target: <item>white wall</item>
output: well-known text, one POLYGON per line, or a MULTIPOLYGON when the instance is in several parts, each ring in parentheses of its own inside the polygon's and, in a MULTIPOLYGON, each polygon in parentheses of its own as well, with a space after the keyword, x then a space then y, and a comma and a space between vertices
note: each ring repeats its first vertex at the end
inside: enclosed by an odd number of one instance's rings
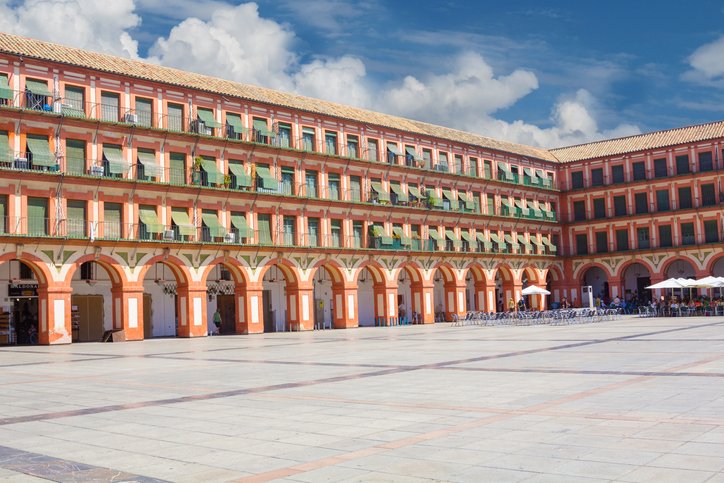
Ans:
POLYGON ((372 278, 371 274, 368 271, 365 275, 365 280, 363 283, 358 277, 358 318, 360 326, 374 326, 374 319, 375 315, 374 310, 375 305, 374 300, 374 294, 372 278))
MULTIPOLYGON (((277 331, 284 331, 286 326, 286 313, 287 309, 286 302, 285 281, 282 277, 281 272, 277 270, 276 273, 277 281, 273 282, 269 282, 268 278, 272 270, 269 270, 265 275, 263 282, 263 290, 270 290, 270 301, 271 307, 275 312, 275 318, 274 323, 277 331)), ((260 315, 263 319, 264 309, 266 308, 262 307, 262 311, 260 315)))
POLYGON ((176 334, 176 304, 174 294, 164 294, 163 287, 154 282, 157 279, 171 283, 175 283, 175 277, 171 271, 163 264, 157 264, 158 268, 152 267, 147 273, 143 283, 144 293, 151 295, 151 299, 152 337, 174 337, 176 334))

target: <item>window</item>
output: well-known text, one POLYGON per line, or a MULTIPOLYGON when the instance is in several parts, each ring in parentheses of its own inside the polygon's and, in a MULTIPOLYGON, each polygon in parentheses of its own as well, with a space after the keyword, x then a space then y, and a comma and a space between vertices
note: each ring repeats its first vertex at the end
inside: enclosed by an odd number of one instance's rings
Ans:
POLYGON ((608 252, 608 247, 607 232, 595 232, 596 246, 596 253, 604 253, 608 252))
POLYGON ((579 234, 575 235, 577 255, 588 255, 588 249, 587 234, 579 234))
POLYGON ((101 92, 101 120, 112 122, 119 122, 120 103, 118 94, 107 92, 101 92))
MULTIPOLYGON (((45 170, 57 168, 56 156, 50 150, 48 137, 43 135, 36 135, 28 134, 26 137, 26 155, 33 169, 45 170)), ((26 161, 17 161, 16 167, 24 169, 30 169, 26 161)))
POLYGON ((342 246, 342 220, 338 219, 332 219, 330 222, 330 241, 329 246, 337 248, 342 246))
POLYGON ((489 194, 487 196, 487 214, 490 215, 494 215, 496 214, 495 205, 495 199, 493 195, 489 194))
POLYGON ((352 240, 353 248, 362 248, 363 230, 363 221, 353 221, 352 228, 352 240))
POLYGON ((341 188, 340 179, 340 175, 337 173, 328 173, 328 199, 335 200, 340 200, 340 192, 341 188))
POLYGON ((291 147, 291 125, 287 123, 278 123, 278 138, 279 146, 285 148, 291 147))
POLYGON ((445 172, 449 171, 448 155, 444 152, 439 152, 438 159, 438 163, 436 166, 436 170, 445 172))
POLYGON ((690 172, 689 158, 688 155, 680 155, 676 157, 676 164, 677 174, 680 175, 691 173, 690 172))
POLYGON ((682 239, 681 244, 684 245, 691 245, 695 244, 694 225, 693 223, 681 223, 681 235, 682 239))
POLYGON ((156 206, 150 205, 139 205, 138 210, 138 219, 139 223, 138 228, 138 239, 149 240, 154 238, 154 236, 162 234, 164 230, 164 226, 160 222, 157 215, 156 206))
POLYGON ((368 139, 367 142, 367 159, 371 161, 379 161, 378 154, 379 148, 378 141, 373 139, 368 139))
POLYGON ((287 195, 295 195, 295 172, 294 168, 290 167, 281 167, 281 186, 282 194, 287 195))
POLYGON ((152 105, 153 103, 151 99, 141 98, 137 97, 135 101, 136 113, 137 118, 136 122, 139 126, 152 127, 153 113, 152 105))
POLYGON ((155 151, 146 149, 138 148, 137 151, 137 158, 138 162, 136 165, 136 179, 143 180, 159 180, 161 175, 161 169, 156 157, 155 151))
POLYGON ((617 251, 625 251, 629 250, 629 237, 627 229, 618 229, 615 231, 617 251))
POLYGON ((266 144, 270 144, 271 138, 274 137, 274 133, 268 129, 268 123, 267 119, 254 117, 252 125, 253 129, 253 136, 252 141, 258 143, 266 144))
POLYGON ((319 218, 315 218, 309 217, 307 220, 307 238, 305 241, 307 246, 319 246, 320 236, 319 230, 320 220, 319 218))
POLYGON ((303 127, 302 132, 302 150, 311 152, 315 150, 315 131, 313 128, 303 127))
POLYGON ((397 158, 400 154, 397 143, 387 142, 387 162, 391 164, 397 164, 397 158))
POLYGON ((358 176, 350 176, 349 200, 358 202, 361 201, 361 178, 358 176))
POLYGON ((0 73, 0 105, 8 105, 12 104, 14 96, 13 90, 9 87, 8 82, 8 75, 0 73))
POLYGON ((579 189, 584 187, 583 178, 583 172, 581 171, 571 172, 571 183, 572 189, 579 189))
POLYGON ((617 195, 613 197, 614 208, 614 212, 615 216, 626 216, 627 214, 626 199, 625 195, 617 195))
POLYGON ((585 201, 574 201, 573 203, 574 221, 582 221, 586 219, 585 201))
POLYGON ((102 228, 100 231, 100 236, 104 238, 119 239, 122 237, 122 205, 118 203, 111 203, 105 202, 103 210, 103 219, 102 228))
POLYGON ((654 159, 654 178, 662 178, 668 176, 667 169, 667 164, 665 158, 654 159))
POLYGON ((47 111, 51 111, 52 107, 49 102, 49 98, 53 97, 53 95, 48 88, 48 84, 46 80, 39 80, 27 78, 25 83, 26 87, 25 94, 26 107, 30 109, 47 111))
POLYGON ((714 243, 719 241, 718 226, 717 220, 704 220, 704 225, 705 243, 714 243))
POLYGON ((483 177, 486 179, 491 179, 492 177, 492 165, 491 161, 487 160, 484 160, 483 165, 483 177))
POLYGON ((593 199, 594 217, 596 219, 601 219, 606 217, 605 200, 604 198, 593 199))
POLYGON ((316 198, 317 196, 317 188, 318 176, 317 171, 311 170, 305 170, 305 188, 307 197, 316 198))
POLYGON ((347 156, 353 158, 359 158, 359 141, 357 135, 347 135, 347 156))
POLYGON ((271 223, 270 221, 271 215, 262 213, 257 215, 258 243, 263 244, 272 244, 271 229, 271 223))
POLYGON ((474 157, 470 157, 469 160, 469 166, 467 174, 471 176, 477 177, 478 175, 478 159, 474 157))
POLYGON ((692 195, 690 187, 678 187, 678 193, 679 209, 688 209, 692 208, 692 195))
POLYGON ((704 152, 698 154, 699 162, 699 172, 713 171, 713 160, 711 152, 704 152))
POLYGON ((623 183, 625 180, 624 173, 624 169, 623 165, 617 165, 611 167, 612 178, 612 182, 615 183, 623 183))
POLYGON ((670 192, 666 189, 662 190, 656 190, 657 207, 657 211, 661 212, 670 210, 669 193, 670 192))
POLYGON ((465 174, 464 172, 463 157, 460 155, 455 154, 454 157, 455 169, 455 173, 460 174, 465 174))
POLYGON ((597 168, 591 170, 591 186, 602 186, 604 183, 603 172, 603 168, 597 168))
POLYGON ((672 247, 673 245, 672 230, 671 225, 658 225, 659 243, 659 247, 672 247))
POLYGON ((181 185, 186 184, 186 155, 182 153, 170 153, 169 174, 169 182, 172 184, 181 185))
POLYGON ((645 163, 642 161, 632 163, 633 173, 633 180, 635 181, 646 180, 646 174, 645 163))
POLYGON ((251 176, 246 171, 243 161, 239 160, 229 159, 228 164, 228 169, 229 183, 228 187, 232 189, 246 189, 251 188, 252 184, 251 176))
POLYGON ((79 175, 86 174, 86 141, 81 140, 66 139, 65 162, 65 169, 67 174, 79 175))
POLYGON ((296 245, 296 217, 291 215, 283 215, 283 228, 282 239, 276 241, 284 245, 291 246, 296 245))
POLYGON ((648 213, 648 204, 647 193, 637 193, 634 195, 635 205, 635 214, 641 214, 648 213))
POLYGON ((716 201, 714 184, 700 185, 701 195, 701 206, 712 206, 716 204, 716 201))
POLYGON ((325 133, 325 154, 336 155, 337 153, 337 132, 327 131, 325 133))
POLYGON ((85 98, 84 100, 85 89, 81 87, 70 86, 66 86, 65 91, 65 96, 62 102, 61 111, 63 115, 71 117, 85 117, 85 98))
POLYGON ((27 235, 33 235, 40 236, 49 234, 48 229, 48 198, 41 198, 27 197, 27 235))
POLYGON ((167 126, 168 130, 173 131, 180 132, 184 130, 184 105, 178 104, 168 103, 167 108, 168 113, 167 116, 167 126))
POLYGON ((637 234, 637 245, 639 249, 646 249, 650 248, 650 241, 649 228, 645 227, 637 228, 636 232, 637 234))
POLYGON ((481 207, 480 203, 481 197, 481 193, 479 192, 473 192, 472 195, 474 206, 473 211, 476 213, 480 214, 481 212, 481 207))
POLYGON ((432 153, 430 149, 423 149, 422 152, 424 164, 424 168, 427 169, 431 169, 432 167, 432 153))

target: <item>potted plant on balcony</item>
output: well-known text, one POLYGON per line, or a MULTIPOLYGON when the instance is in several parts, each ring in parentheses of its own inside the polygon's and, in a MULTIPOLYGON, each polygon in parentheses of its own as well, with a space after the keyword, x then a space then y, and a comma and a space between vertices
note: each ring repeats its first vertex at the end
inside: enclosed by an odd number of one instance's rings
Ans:
POLYGON ((223 182, 224 188, 228 189, 231 185, 231 177, 229 174, 225 174, 224 177, 223 182))
POLYGON ((203 162, 203 158, 200 156, 196 156, 193 163, 192 180, 192 184, 201 184, 201 170, 203 162))

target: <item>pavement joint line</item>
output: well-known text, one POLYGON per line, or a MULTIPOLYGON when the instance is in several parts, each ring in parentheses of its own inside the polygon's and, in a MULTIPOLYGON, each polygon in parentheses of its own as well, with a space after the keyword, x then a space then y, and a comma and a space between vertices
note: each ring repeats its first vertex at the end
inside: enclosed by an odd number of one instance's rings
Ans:
POLYGON ((534 349, 460 359, 456 360, 402 367, 395 367, 382 370, 286 383, 216 392, 152 400, 79 409, 4 418, 0 419, 0 427, 16 424, 103 413, 182 403, 194 401, 209 400, 280 390, 366 378, 442 367, 473 362, 514 357, 525 355, 587 346, 631 339, 638 337, 691 330, 704 327, 724 325, 724 322, 713 322, 706 324, 696 324, 656 331, 602 339, 595 339, 588 341, 534 349))

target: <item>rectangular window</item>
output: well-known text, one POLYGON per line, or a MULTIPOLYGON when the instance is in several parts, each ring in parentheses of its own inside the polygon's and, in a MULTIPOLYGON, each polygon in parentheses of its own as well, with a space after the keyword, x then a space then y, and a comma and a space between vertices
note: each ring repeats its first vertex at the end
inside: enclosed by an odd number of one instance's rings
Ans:
POLYGON ((581 221, 586 220, 586 216, 585 201, 574 201, 573 203, 574 221, 581 221))
POLYGON ((313 128, 303 127, 302 132, 302 150, 312 152, 315 150, 315 131, 313 128))
POLYGON ((151 99, 136 97, 135 103, 136 111, 136 122, 139 126, 150 127, 152 126, 153 116, 153 108, 152 110, 153 102, 151 99))
POLYGON ((268 245, 272 243, 271 228, 271 215, 269 214, 261 213, 257 215, 258 243, 268 245))
POLYGON ((591 170, 591 186, 601 186, 604 184, 603 169, 604 168, 597 168, 591 170))
POLYGON ((397 164, 398 160, 397 158, 400 154, 397 143, 387 142, 387 152, 386 150, 387 157, 387 162, 391 164, 397 164))
POLYGON ((449 165, 447 153, 443 152, 439 152, 438 159, 438 163, 436 166, 436 170, 440 171, 445 172, 449 171, 449 165))
POLYGON ((617 165, 611 167, 612 178, 612 182, 615 183, 623 183, 625 180, 624 172, 624 168, 623 165, 617 165))
POLYGON ((607 232, 595 232, 596 246, 596 253, 604 253, 608 252, 608 247, 607 232))
POLYGON ((606 217, 605 200, 604 198, 593 199, 594 217, 596 219, 601 219, 606 217))
POLYGON ((692 200, 692 195, 690 187, 679 187, 678 190, 678 199, 679 209, 689 209, 693 207, 692 200))
POLYGON ((675 157, 676 163, 677 175, 681 175, 690 173, 689 159, 688 155, 680 155, 675 157))
POLYGON ((646 172, 645 163, 642 161, 632 163, 633 173, 633 180, 635 181, 646 180, 646 172))
POLYGON ((118 203, 104 203, 103 216, 104 221, 103 222, 102 230, 100 230, 100 236, 104 238, 119 239, 122 237, 122 222, 123 218, 122 213, 122 205, 118 203))
POLYGON ((616 235, 616 245, 618 251, 625 251, 629 250, 629 237, 627 229, 617 229, 615 233, 616 235))
POLYGON ((330 222, 330 235, 329 246, 337 248, 342 246, 342 220, 338 219, 331 219, 330 222))
POLYGON ((698 154, 699 162, 699 172, 713 171, 713 158, 711 152, 703 152, 698 154))
POLYGON ((252 138, 253 142, 264 144, 270 144, 270 141, 273 134, 268 127, 268 123, 267 119, 263 118, 258 118, 254 117, 252 121, 253 132, 253 136, 252 138))
POLYGON ((718 226, 717 220, 704 220, 704 225, 705 243, 714 243, 719 241, 718 226))
POLYGON ((465 174, 464 172, 463 157, 460 155, 455 154, 454 157, 455 169, 455 173, 460 174, 465 174))
POLYGON ((327 198, 333 200, 340 200, 340 188, 341 190, 340 175, 337 173, 328 173, 328 194, 327 198))
POLYGON ((627 214, 626 198, 625 195, 617 195, 613 197, 614 207, 614 212, 615 216, 626 216, 627 214))
POLYGON ((578 255, 588 255, 588 243, 586 234, 578 234, 575 236, 576 242, 576 249, 578 255))
POLYGON ((667 169, 667 160, 664 158, 654 159, 654 178, 662 178, 668 176, 667 169))
POLYGON ((186 184, 186 155, 182 153, 174 153, 170 153, 169 174, 169 181, 171 184, 182 185, 186 184))
POLYGON ((180 132, 184 131, 184 105, 179 104, 168 103, 167 108, 167 129, 171 131, 180 132))
POLYGON ((8 75, 0 73, 0 105, 9 105, 13 104, 14 94, 13 90, 9 87, 8 82, 8 75))
POLYGON ((65 91, 65 96, 62 102, 61 111, 64 116, 85 118, 85 89, 81 87, 71 86, 66 86, 65 91))
POLYGON ((363 232, 363 221, 353 221, 352 232, 352 244, 353 248, 362 248, 363 232))
POLYGON ((488 160, 484 160, 483 165, 483 177, 486 179, 492 179, 492 162, 488 160))
POLYGON ((317 171, 311 170, 305 170, 305 193, 307 197, 317 198, 318 184, 318 175, 317 171))
POLYGON ((67 205, 65 231, 69 237, 78 238, 86 237, 86 202, 82 200, 68 200, 67 205))
POLYGON ((101 120, 112 122, 119 122, 120 102, 119 94, 107 92, 101 92, 101 120))
POLYGON ((327 131, 325 133, 325 153, 331 155, 337 155, 337 132, 327 131))
POLYGON ((648 204, 647 193, 637 193, 633 196, 635 196, 635 214, 641 214, 648 213, 648 204))
POLYGON ((424 164, 424 168, 427 169, 431 169, 432 167, 432 151, 429 149, 423 149, 422 151, 424 164))
POLYGON ((281 186, 282 194, 289 196, 295 195, 295 172, 294 168, 290 167, 281 167, 281 186))
POLYGON ((347 156, 353 158, 359 158, 359 141, 357 135, 347 135, 347 156))
POLYGON ((280 240, 276 240, 280 243, 287 246, 292 246, 296 245, 296 217, 291 215, 283 215, 283 232, 280 240))
POLYGON ((641 228, 637 228, 636 232, 637 234, 637 245, 639 249, 646 249, 650 248, 650 241, 649 228, 645 227, 641 228))
POLYGON ((477 177, 478 175, 478 159, 470 156, 469 161, 469 168, 467 174, 471 176, 477 177))
POLYGON ((493 195, 491 194, 486 195, 487 201, 487 214, 490 215, 494 215, 496 214, 495 205, 495 199, 493 195))
POLYGON ((27 78, 25 84, 26 88, 25 93, 25 97, 26 107, 30 109, 46 111, 52 111, 51 101, 48 99, 54 96, 53 95, 48 88, 48 82, 45 80, 39 80, 27 78))
POLYGON ((681 223, 681 234, 682 240, 681 245, 695 245, 694 223, 681 223))
POLYGON ((668 188, 663 190, 656 190, 657 207, 657 211, 661 212, 670 210, 669 193, 668 188))
POLYGON ((672 230, 671 225, 658 225, 659 243, 659 247, 672 247, 673 245, 672 230))
POLYGON ((48 198, 41 198, 27 197, 27 235, 43 236, 49 234, 48 229, 48 198))
POLYGON ((66 139, 65 165, 66 173, 74 175, 82 175, 87 173, 86 168, 86 141, 81 140, 66 139))
POLYGON ((584 187, 583 175, 582 171, 571 172, 571 185, 572 189, 579 189, 584 187))
POLYGON ((358 176, 350 176, 349 201, 353 201, 357 202, 361 201, 361 178, 358 176))
POLYGON ((714 184, 700 185, 701 195, 701 206, 712 206, 716 204, 716 201, 714 184))
POLYGON ((290 124, 286 123, 278 123, 278 145, 283 148, 288 148, 292 146, 291 140, 292 134, 291 136, 292 129, 290 124))
POLYGON ((0 233, 8 233, 8 218, 7 220, 8 212, 8 195, 0 195, 0 233))
POLYGON ((311 217, 307 219, 307 236, 305 241, 307 246, 319 246, 319 235, 320 235, 319 231, 320 219, 311 217))
POLYGON ((378 152, 379 150, 378 141, 373 139, 367 139, 367 159, 371 161, 379 161, 378 152))

